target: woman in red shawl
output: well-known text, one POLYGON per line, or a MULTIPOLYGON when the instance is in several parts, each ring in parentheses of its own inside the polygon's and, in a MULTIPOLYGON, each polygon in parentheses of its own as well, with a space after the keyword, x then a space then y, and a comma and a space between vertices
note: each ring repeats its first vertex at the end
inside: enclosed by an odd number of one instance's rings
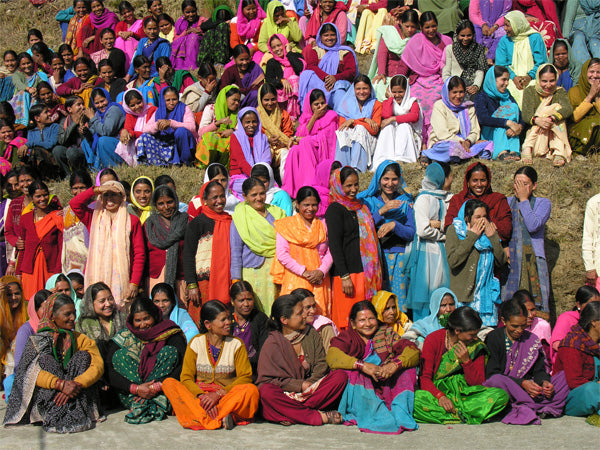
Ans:
POLYGON ((506 198, 504 194, 492 192, 491 181, 491 171, 487 166, 479 162, 470 165, 466 171, 463 189, 459 194, 454 195, 450 201, 449 207, 446 215, 444 228, 449 227, 457 216, 461 207, 467 200, 474 199, 479 199, 488 205, 489 209, 489 219, 496 225, 498 233, 504 247, 507 246, 512 234, 512 218, 511 211, 506 198))
POLYGON ((341 39, 341 45, 346 42, 348 20, 346 12, 343 8, 345 6, 343 2, 335 2, 335 0, 319 0, 318 5, 306 23, 306 16, 302 17, 298 23, 303 31, 306 44, 309 45, 314 41, 321 26, 325 23, 331 23, 337 26, 341 39))
POLYGON ((85 54, 89 56, 94 53, 103 49, 100 36, 102 30, 108 28, 114 30, 119 20, 117 15, 113 12, 105 8, 103 0, 93 0, 90 2, 91 14, 89 15, 90 23, 83 27, 81 32, 83 41, 82 44, 82 49, 85 54))

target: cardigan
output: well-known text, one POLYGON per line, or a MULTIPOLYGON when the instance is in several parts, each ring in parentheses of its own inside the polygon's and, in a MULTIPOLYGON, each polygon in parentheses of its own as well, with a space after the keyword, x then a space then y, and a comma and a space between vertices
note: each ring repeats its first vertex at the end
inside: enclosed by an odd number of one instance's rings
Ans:
MULTIPOLYGON (((256 353, 253 357, 249 358, 253 373, 256 374, 257 372, 258 361, 261 350, 269 334, 269 318, 263 312, 253 309, 249 316, 248 320, 250 323, 250 331, 252 346, 255 349, 256 353)), ((233 312, 231 317, 232 323, 232 332, 237 323, 233 312)))
MULTIPOLYGON (((506 124, 508 119, 493 117, 494 112, 500 107, 500 100, 490 97, 485 91, 481 90, 472 98, 475 108, 478 121, 481 127, 502 128, 508 128, 506 124)), ((525 124, 522 119, 520 109, 518 123, 525 127, 525 124)), ((517 104, 516 100, 509 93, 509 98, 512 103, 517 104)))
POLYGON ((363 273, 363 268, 360 250, 360 244, 359 229, 357 213, 348 209, 339 203, 335 202, 329 205, 325 214, 325 218, 328 231, 329 248, 333 259, 332 276, 340 276, 351 273, 363 273))
MULTIPOLYGON (((459 135, 461 131, 459 118, 444 104, 442 100, 439 100, 434 103, 430 121, 431 123, 431 128, 429 136, 429 146, 441 141, 448 140, 458 142, 464 141, 459 135)), ((473 145, 480 139, 480 126, 475 113, 475 108, 471 106, 467 108, 470 121, 470 132, 466 139, 473 145)))
POLYGON ((505 66, 508 70, 511 81, 516 76, 522 76, 529 75, 533 81, 536 79, 536 74, 538 69, 543 63, 547 62, 547 54, 545 45, 541 34, 537 33, 537 32, 528 36, 533 62, 533 67, 526 73, 517 74, 513 71, 512 67, 514 55, 514 42, 507 36, 503 36, 499 41, 496 51, 496 59, 495 64, 499 66, 505 66))
POLYGON ((53 123, 41 129, 37 127, 28 131, 27 136, 27 148, 32 149, 35 147, 41 147, 45 149, 50 151, 57 143, 59 130, 60 126, 56 123, 53 123))
MULTIPOLYGON (((523 120, 528 124, 533 125, 533 119, 537 109, 540 105, 542 101, 542 97, 539 95, 534 86, 529 86, 525 88, 523 95, 522 112, 523 120)), ((566 92, 564 88, 558 88, 552 96, 551 104, 557 103, 560 105, 560 109, 552 117, 558 122, 568 119, 573 115, 573 109, 566 92)))
MULTIPOLYGON (((25 244, 25 249, 18 259, 16 270, 16 274, 23 274, 21 273, 33 274, 38 247, 41 247, 49 273, 60 273, 62 270, 62 250, 63 230, 54 225, 52 231, 48 233, 40 240, 36 231, 34 220, 34 211, 31 211, 21 217, 20 227, 21 229, 21 237, 25 244)), ((48 214, 58 214, 55 210, 48 214)), ((63 220, 58 220, 61 224, 63 220)))
POLYGON ((554 363, 553 371, 555 374, 561 371, 564 371, 569 388, 572 390, 589 382, 595 381, 595 360, 593 356, 571 347, 564 347, 559 347, 556 359, 554 363))
POLYGON ((104 136, 114 137, 118 138, 125 121, 125 114, 122 109, 115 105, 108 107, 103 120, 100 120, 97 114, 89 120, 89 129, 92 134, 96 134, 101 137, 104 136))

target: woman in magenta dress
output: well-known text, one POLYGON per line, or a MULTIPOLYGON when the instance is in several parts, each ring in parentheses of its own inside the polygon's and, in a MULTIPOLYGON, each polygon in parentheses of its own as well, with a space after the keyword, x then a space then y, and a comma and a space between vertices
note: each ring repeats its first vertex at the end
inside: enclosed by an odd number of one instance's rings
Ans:
POLYGON ((175 22, 175 33, 172 45, 172 49, 171 60, 176 71, 180 69, 191 70, 197 68, 197 60, 201 37, 202 32, 200 28, 201 21, 198 12, 195 0, 183 0, 181 7, 183 15, 175 22))
POLYGON ((100 35, 101 31, 106 28, 114 29, 118 22, 118 18, 115 13, 105 8, 103 0, 94 0, 90 3, 91 9, 90 20, 90 24, 82 29, 83 44, 82 45, 84 53, 89 56, 93 53, 102 50, 100 35))

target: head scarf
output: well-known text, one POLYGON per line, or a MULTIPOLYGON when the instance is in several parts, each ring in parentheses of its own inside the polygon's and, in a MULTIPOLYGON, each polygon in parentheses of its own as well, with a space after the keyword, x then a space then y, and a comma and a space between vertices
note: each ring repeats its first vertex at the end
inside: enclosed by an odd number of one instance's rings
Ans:
POLYGON ((554 56, 555 46, 560 43, 566 46, 568 55, 568 59, 569 63, 568 68, 571 79, 574 83, 577 81, 580 75, 582 67, 582 63, 575 58, 573 52, 571 45, 567 39, 557 38, 554 42, 550 50, 549 56, 548 60, 554 64, 554 56))
POLYGON ((449 84, 453 77, 449 77, 444 83, 442 90, 442 100, 445 106, 458 118, 460 125, 460 132, 459 136, 463 139, 465 139, 469 136, 471 129, 471 123, 469 115, 469 108, 473 106, 473 102, 464 100, 460 105, 456 105, 451 102, 449 98, 449 84))
POLYGON ((425 172, 425 176, 421 184, 422 188, 421 193, 424 192, 430 193, 429 191, 441 190, 444 184, 445 180, 445 173, 441 165, 437 162, 433 162, 427 166, 425 172))
MULTIPOLYGON (((275 23, 274 19, 274 15, 275 9, 279 7, 283 7, 282 3, 277 0, 271 0, 268 4, 267 8, 266 17, 263 22, 260 34, 270 37, 276 34, 283 34, 286 38, 290 38, 290 29, 289 24, 286 24, 281 27, 275 23)), ((289 19, 294 21, 297 19, 289 19)))
POLYGON ((126 324, 126 318, 121 312, 117 310, 116 305, 111 320, 110 330, 109 334, 101 324, 97 314, 94 309, 94 302, 92 298, 92 290, 89 286, 86 290, 81 303, 79 315, 77 318, 77 329, 90 338, 96 341, 106 341, 112 338, 118 332, 125 328, 126 324))
POLYGON ((496 83, 496 79, 494 71, 494 65, 487 70, 484 80, 482 88, 485 93, 491 98, 499 101, 501 106, 509 105, 513 103, 508 87, 503 94, 498 89, 496 83))
POLYGON ((15 338, 18 330, 27 320, 27 309, 23 295, 23 291, 21 283, 19 279, 13 276, 3 276, 0 281, 7 286, 0 292, 0 364, 5 364, 4 359, 11 347, 12 342, 15 338), (8 302, 7 294, 8 284, 17 283, 21 291, 21 302, 15 312, 12 312, 8 302))
POLYGON ((234 15, 234 14, 230 7, 226 5, 218 5, 214 10, 211 16, 211 20, 216 24, 218 20, 217 16, 218 16, 219 11, 223 10, 229 12, 231 17, 235 16, 234 15))
MULTIPOLYGON (((227 169, 222 164, 218 163, 212 163, 206 168, 204 175, 203 183, 205 184, 211 181, 208 176, 209 171, 210 167, 214 165, 221 165, 227 174, 227 186, 225 189, 226 198, 227 198, 225 209, 228 214, 232 214, 236 205, 241 201, 234 195, 233 195, 229 188, 229 180, 230 180, 227 169)), ((197 209, 202 206, 201 196, 199 195, 193 198, 192 201, 197 209)))
MULTIPOLYGON (((395 75, 392 79, 397 77, 405 79, 406 83, 406 87, 405 94, 400 105, 395 100, 393 103, 394 115, 403 115, 409 113, 414 103, 418 100, 411 96, 411 90, 410 83, 407 77, 403 75, 395 75)), ((387 91, 388 98, 392 96, 391 87, 391 79, 387 91)), ((420 116, 418 128, 422 128, 422 119, 420 116)))
POLYGON ((67 280, 70 289, 70 293, 69 295, 77 306, 78 301, 77 294, 73 288, 71 280, 64 274, 60 273, 59 274, 55 274, 50 277, 46 282, 45 287, 46 290, 53 291, 55 288, 58 281, 59 276, 64 275, 67 280))
POLYGON ((591 356, 595 358, 600 358, 600 345, 592 339, 590 335, 577 323, 570 330, 560 342, 558 347, 567 347, 575 349, 583 353, 591 356))
MULTIPOLYGON (((550 66, 554 68, 556 72, 558 72, 552 64, 548 63, 544 63, 538 67, 536 74, 535 87, 536 92, 542 97, 549 97, 553 95, 559 89, 563 88, 555 85, 553 92, 548 93, 542 89, 541 84, 541 72, 545 67, 550 66)), ((557 79, 558 82, 558 75, 556 75, 557 79)))
POLYGON ((220 91, 216 98, 214 108, 216 121, 229 117, 232 123, 228 125, 222 123, 219 127, 220 130, 231 129, 235 129, 237 124, 237 112, 229 112, 227 105, 227 99, 226 95, 230 90, 234 88, 239 89, 237 85, 229 85, 220 90, 220 91))
POLYGON ((65 330, 58 327, 52 319, 52 313, 55 301, 60 294, 52 294, 43 303, 39 311, 39 317, 40 319, 37 331, 38 334, 47 332, 52 339, 52 352, 54 357, 57 362, 62 363, 63 368, 66 368, 77 347, 75 338, 72 330, 65 330))
POLYGON ((359 230, 361 259, 362 263, 365 281, 365 295, 366 299, 371 299, 381 287, 382 281, 382 277, 381 266, 379 258, 379 248, 375 225, 372 217, 367 206, 359 199, 350 199, 343 191, 340 174, 342 169, 336 169, 333 175, 331 191, 331 200, 338 203, 351 211, 356 212, 357 216, 359 230))
MULTIPOLYGON (((427 77, 436 74, 440 74, 445 64, 445 50, 435 45, 421 32, 410 38, 402 54, 402 59, 411 70, 422 77, 427 77)), ((451 45, 452 41, 449 37, 438 33, 438 37, 445 46, 451 45)))
POLYGON ((130 249, 131 219, 126 207, 126 196, 125 191, 121 183, 112 180, 107 182, 102 186, 108 186, 121 195, 123 200, 118 210, 114 216, 104 209, 101 194, 97 199, 90 227, 89 254, 85 272, 86 288, 97 282, 102 281, 109 285, 119 308, 124 304, 124 296, 129 284, 130 274, 130 249))
POLYGON ((96 14, 92 13, 89 14, 90 20, 92 24, 96 30, 102 30, 106 28, 114 29, 115 25, 119 22, 118 16, 113 12, 105 8, 101 16, 97 16, 96 14))
POLYGON ((136 178, 132 184, 130 195, 130 199, 132 204, 141 212, 139 217, 142 226, 152 213, 153 207, 152 203, 144 207, 140 205, 134 195, 134 189, 138 181, 142 179, 146 180, 150 183, 151 187, 151 197, 155 189, 153 181, 147 176, 141 176, 136 178))
MULTIPOLYGON (((276 233, 274 227, 260 214, 245 201, 236 206, 235 210, 232 216, 234 223, 239 234, 244 243, 249 247, 252 252, 260 256, 269 258, 275 256, 276 233)), ((285 211, 273 205, 266 204, 265 207, 268 213, 272 215, 276 221, 286 217, 285 211)))
POLYGON ((321 23, 321 7, 319 1, 307 23, 305 34, 305 39, 312 38, 318 38, 321 25, 326 23, 335 24, 338 14, 343 13, 343 9, 339 6, 344 5, 345 6, 343 2, 336 2, 334 8, 328 16, 324 18, 321 23))
POLYGON ((331 180, 331 168, 335 160, 333 159, 330 159, 319 162, 316 168, 314 177, 311 184, 318 192, 321 200, 317 214, 318 217, 324 217, 326 210, 330 203, 330 195, 329 197, 331 180))
POLYGON ((507 20, 510 24, 514 34, 510 39, 514 42, 519 42, 527 38, 531 35, 537 32, 531 26, 524 13, 520 11, 509 11, 505 16, 505 21, 507 20))
POLYGON ((274 173, 272 167, 268 163, 262 162, 258 162, 253 167, 260 165, 264 166, 267 170, 269 174, 269 184, 268 188, 266 192, 266 204, 273 204, 274 195, 278 192, 283 190, 277 186, 275 182, 274 173))
MULTIPOLYGON (((470 44, 466 48, 458 41, 458 29, 464 26, 464 22, 471 22, 466 19, 458 23, 452 45, 452 50, 454 55, 462 70, 461 77, 465 82, 467 86, 472 85, 477 71, 485 72, 488 67, 485 55, 486 55, 487 49, 475 41, 475 34, 470 44)), ((496 0, 494 4, 498 3, 502 4, 501 0, 496 0)))
MULTIPOLYGON (((95 181, 95 186, 101 186, 101 182, 100 180, 104 173, 106 169, 101 169, 97 174, 95 181)), ((118 175, 117 176, 117 181, 120 181, 118 175)))
POLYGON ((359 75, 359 67, 355 52, 349 46, 342 45, 340 33, 335 24, 330 23, 335 29, 337 38, 333 46, 329 47, 322 43, 321 38, 321 29, 325 24, 320 27, 316 37, 316 43, 318 48, 322 49, 325 53, 321 58, 318 65, 320 69, 331 75, 337 75, 339 64, 343 56, 340 52, 343 51, 351 52, 355 60, 356 70, 356 75, 359 75))
POLYGON ((310 96, 315 89, 311 89, 307 94, 304 99, 302 108, 302 112, 299 118, 299 124, 297 132, 298 134, 300 130, 304 128, 306 135, 316 135, 315 131, 323 128, 332 121, 338 121, 337 113, 330 108, 323 117, 315 121, 310 134, 306 128, 311 119, 314 114, 311 107, 310 96))
MULTIPOLYGON (((29 300, 27 307, 27 315, 29 319, 28 322, 30 324, 32 331, 36 332, 38 328, 40 319, 37 312, 35 308, 35 301, 34 301, 36 293, 29 300)), ((1 312, 0 310, 0 314, 2 314, 1 312)), ((1 335, 4 336, 4 334, 1 335)), ((41 304, 40 307, 41 309, 41 304)))
MULTIPOLYGON (((178 100, 178 102, 172 111, 167 110, 166 104, 164 96, 166 92, 166 89, 163 89, 160 94, 159 102, 158 107, 155 114, 155 118, 157 121, 163 119, 173 120, 179 122, 183 122, 184 117, 186 108, 186 105, 182 102, 178 100)), ((172 135, 174 131, 173 127, 159 132, 159 135, 166 137, 172 135)))
POLYGON ((370 95, 364 103, 361 109, 354 90, 355 85, 353 83, 341 98, 336 111, 341 117, 348 119, 352 119, 371 118, 372 116, 374 107, 377 101, 373 87, 370 85, 371 88, 370 95))
POLYGON ((142 92, 135 88, 130 88, 125 91, 123 97, 122 106, 125 113, 137 117, 142 117, 146 115, 151 106, 151 105, 147 103, 142 92), (143 107, 141 112, 136 114, 127 104, 125 100, 125 96, 131 91, 137 92, 140 95, 143 107))
POLYGON ((444 327, 444 325, 440 323, 438 315, 441 303, 444 296, 448 295, 452 296, 456 304, 459 302, 456 296, 449 288, 441 287, 432 292, 430 300, 430 315, 413 323, 411 329, 417 331, 422 337, 426 337, 431 333, 444 327))
POLYGON ((269 138, 276 137, 283 142, 290 144, 291 138, 281 131, 282 115, 282 111, 278 103, 275 108, 275 109, 272 113, 268 113, 262 104, 262 97, 261 92, 259 89, 257 112, 258 110, 258 116, 264 130, 264 134, 269 138))
POLYGON ((261 123, 258 111, 252 107, 245 107, 240 110, 238 114, 238 119, 239 125, 234 133, 242 149, 246 161, 251 166, 259 162, 270 162, 271 158, 271 152, 268 140, 265 134, 262 133, 261 128, 261 123), (247 114, 252 112, 256 114, 258 121, 258 126, 253 138, 252 144, 250 144, 250 140, 241 124, 243 117, 247 114))
POLYGON ((249 20, 244 16, 243 11, 242 4, 243 0, 240 0, 237 11, 237 21, 236 26, 238 35, 244 40, 248 40, 254 38, 256 34, 261 26, 262 22, 266 17, 266 13, 265 12, 256 0, 254 0, 257 10, 257 15, 255 19, 249 20))
MULTIPOLYGON (((393 299, 397 306, 397 296, 391 292, 380 290, 372 299, 371 301, 377 313, 377 318, 381 323, 385 323, 383 319, 383 313, 389 300, 393 299)), ((404 326, 409 320, 407 316, 398 308, 397 308, 392 329, 401 337, 404 333, 404 326)))
POLYGON ((124 111, 123 106, 119 103, 112 101, 112 98, 107 90, 103 88, 97 87, 92 90, 90 101, 90 105, 95 111, 96 116, 100 119, 101 122, 104 122, 105 115, 106 115, 111 107, 114 106, 118 107, 123 113, 124 111), (98 91, 102 92, 108 103, 104 111, 105 112, 100 112, 96 107, 94 101, 95 96, 97 95, 98 91))

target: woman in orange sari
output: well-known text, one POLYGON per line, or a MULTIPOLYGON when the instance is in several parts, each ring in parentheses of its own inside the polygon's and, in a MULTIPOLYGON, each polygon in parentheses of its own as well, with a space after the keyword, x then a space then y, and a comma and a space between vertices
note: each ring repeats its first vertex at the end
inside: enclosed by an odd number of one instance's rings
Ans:
POLYGON ((21 218, 21 242, 17 242, 17 249, 22 253, 18 258, 16 273, 22 277, 24 298, 30 298, 38 291, 44 288, 46 280, 52 275, 62 271, 61 260, 64 224, 62 215, 50 203, 50 197, 48 187, 42 181, 36 180, 29 186, 28 191, 33 203, 33 211, 24 214, 21 218))
POLYGON ((81 49, 83 46, 83 37, 81 32, 86 26, 90 27, 90 19, 89 15, 90 11, 89 2, 82 0, 74 0, 73 7, 75 11, 75 15, 70 19, 65 38, 65 44, 69 44, 72 49, 75 56, 81 56, 81 49))
POLYGON ((295 288, 304 288, 313 292, 316 301, 324 315, 329 316, 331 307, 331 291, 329 273, 333 261, 329 250, 327 238, 327 229, 324 223, 315 217, 321 201, 318 192, 313 187, 305 186, 298 190, 296 201, 298 214, 275 221, 274 226, 277 233, 276 240, 276 258, 271 271, 275 284, 281 284, 281 295, 290 294, 295 288))
MULTIPOLYGON (((4 385, 12 386, 12 377, 11 376, 14 372, 14 354, 17 331, 27 320, 27 306, 23 303, 22 287, 19 280, 13 276, 3 276, 0 280, 0 377, 10 377, 10 382, 8 379, 4 381, 4 385)), ((5 392, 10 392, 9 388, 5 386, 5 392)))

